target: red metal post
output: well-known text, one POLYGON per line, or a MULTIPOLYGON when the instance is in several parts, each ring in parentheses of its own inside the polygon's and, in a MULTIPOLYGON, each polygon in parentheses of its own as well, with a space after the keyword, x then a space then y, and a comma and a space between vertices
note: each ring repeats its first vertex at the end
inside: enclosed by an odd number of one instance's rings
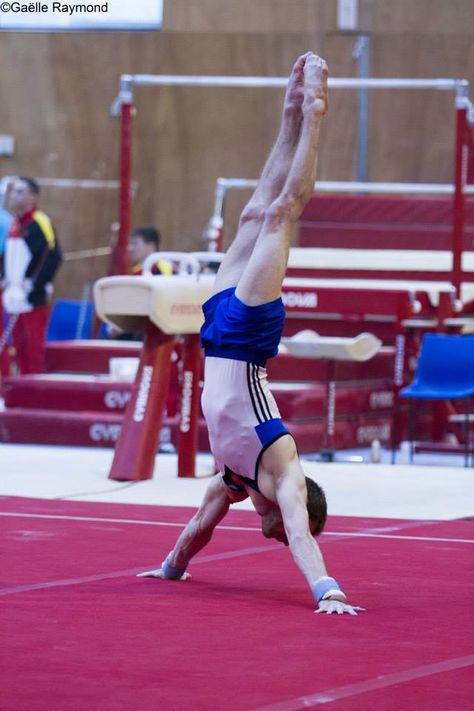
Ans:
POLYGON ((146 329, 139 367, 131 397, 125 413, 109 476, 110 479, 122 481, 152 479, 156 452, 158 447, 162 420, 168 393, 171 363, 171 355, 176 337, 164 334, 149 321, 146 329))
POLYGON ((466 106, 456 107, 456 132, 455 167, 453 210, 452 253, 452 282, 456 290, 456 297, 460 298, 460 288, 462 280, 462 254, 464 246, 465 211, 465 194, 464 190, 467 179, 468 149, 468 139, 467 112, 468 110, 466 106))
POLYGON ((407 414, 405 410, 402 410, 399 393, 405 382, 408 366, 408 353, 411 351, 413 334, 410 336, 402 322, 413 315, 410 300, 406 295, 399 295, 398 300, 396 318, 394 348, 394 362, 393 381, 392 385, 393 391, 393 406, 391 426, 391 435, 392 463, 395 463, 395 454, 402 440, 407 427, 407 414))
MULTIPOLYGON (((135 108, 132 102, 123 102, 120 108, 120 171, 119 180, 120 184, 119 191, 119 227, 117 240, 113 246, 107 276, 129 273, 129 267, 127 250, 131 221, 131 191, 132 169, 132 139, 133 119, 135 108)), ((96 314, 92 329, 92 337, 97 339, 101 324, 96 314)))
POLYGON ((119 204, 119 229, 117 242, 114 247, 109 274, 126 274, 129 270, 127 248, 131 224, 131 193, 132 171, 132 140, 133 118, 135 110, 133 103, 122 103, 120 121, 120 181, 119 204))
POLYGON ((183 362, 181 392, 181 404, 180 423, 178 439, 178 477, 194 477, 195 473, 198 438, 200 391, 200 385, 202 358, 199 333, 185 336, 183 350, 183 362))

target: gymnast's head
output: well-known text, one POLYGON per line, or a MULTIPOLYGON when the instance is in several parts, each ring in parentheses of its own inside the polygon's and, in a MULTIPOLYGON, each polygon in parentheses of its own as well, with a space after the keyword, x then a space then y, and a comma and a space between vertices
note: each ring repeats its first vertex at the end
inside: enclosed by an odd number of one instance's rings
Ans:
MULTIPOLYGON (((307 491, 307 508, 309 520, 309 527, 312 535, 317 536, 323 531, 327 516, 327 507, 326 498, 323 489, 316 482, 305 476, 307 491)), ((263 535, 267 538, 273 538, 287 546, 288 541, 280 509, 276 508, 270 511, 262 517, 261 525, 263 535)))
POLYGON ((36 180, 30 177, 19 177, 10 186, 7 195, 7 205, 9 210, 14 214, 21 217, 22 216, 36 207, 39 198, 40 188, 36 180))
POLYGON ((323 532, 327 517, 327 504, 325 494, 322 488, 314 481, 308 477, 305 478, 308 493, 307 500, 307 506, 310 528, 313 536, 316 536, 323 532))
POLYGON ((161 243, 161 236, 158 230, 152 226, 144 226, 135 228, 130 236, 128 246, 128 253, 133 264, 140 264, 151 254, 158 251, 161 243))

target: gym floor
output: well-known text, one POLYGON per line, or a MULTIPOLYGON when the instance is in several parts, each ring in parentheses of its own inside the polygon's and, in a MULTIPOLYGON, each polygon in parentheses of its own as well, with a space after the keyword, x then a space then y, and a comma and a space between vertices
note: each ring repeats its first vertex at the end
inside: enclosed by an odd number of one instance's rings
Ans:
POLYGON ((329 465, 305 459, 305 471, 325 488, 331 517, 320 540, 330 573, 341 581, 351 602, 368 609, 355 618, 313 615, 314 602, 287 549, 260 536, 258 519, 246 502, 234 507, 207 548, 189 565, 193 580, 183 583, 136 578, 136 572, 158 566, 200 500, 212 471, 212 458, 200 454, 197 479, 177 479, 175 455, 157 455, 154 480, 134 483, 110 481, 107 477, 113 454, 111 450, 13 445, 0 446, 0 523, 2 530, 1 628, 2 710, 85 709, 135 709, 141 704, 166 709, 219 709, 284 711, 329 705, 333 709, 471 709, 474 690, 473 597, 474 469, 463 469, 461 457, 418 455, 416 465, 357 462, 369 452, 338 452, 338 461, 329 465))

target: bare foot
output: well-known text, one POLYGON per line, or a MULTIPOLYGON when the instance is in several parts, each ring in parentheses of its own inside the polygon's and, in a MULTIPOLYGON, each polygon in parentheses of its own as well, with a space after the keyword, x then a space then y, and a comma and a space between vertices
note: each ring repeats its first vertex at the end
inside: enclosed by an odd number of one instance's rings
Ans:
POLYGON ((328 68, 326 62, 321 58, 313 54, 309 54, 306 58, 304 66, 304 96, 302 108, 303 113, 321 116, 325 114, 328 109, 328 90, 327 86, 328 74, 328 68))
POLYGON ((304 68, 307 57, 312 53, 308 52, 298 58, 294 65, 288 81, 284 104, 284 112, 288 114, 298 114, 300 113, 304 97, 304 68))

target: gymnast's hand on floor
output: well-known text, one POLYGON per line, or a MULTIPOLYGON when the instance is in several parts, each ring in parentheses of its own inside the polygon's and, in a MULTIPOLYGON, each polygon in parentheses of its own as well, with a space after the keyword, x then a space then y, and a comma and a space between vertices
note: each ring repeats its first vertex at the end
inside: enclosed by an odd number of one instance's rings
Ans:
MULTIPOLYGON (((138 573, 136 577, 151 577, 160 579, 165 580, 171 580, 165 574, 162 568, 159 569, 147 571, 140 573, 138 573)), ((188 580, 192 577, 189 573, 185 572, 179 577, 175 580, 183 581, 183 582, 188 580)))
POLYGON ((359 611, 365 611, 365 608, 350 605, 341 601, 328 599, 320 601, 318 608, 315 612, 318 613, 322 613, 331 614, 335 613, 339 615, 346 613, 355 617, 359 611))

